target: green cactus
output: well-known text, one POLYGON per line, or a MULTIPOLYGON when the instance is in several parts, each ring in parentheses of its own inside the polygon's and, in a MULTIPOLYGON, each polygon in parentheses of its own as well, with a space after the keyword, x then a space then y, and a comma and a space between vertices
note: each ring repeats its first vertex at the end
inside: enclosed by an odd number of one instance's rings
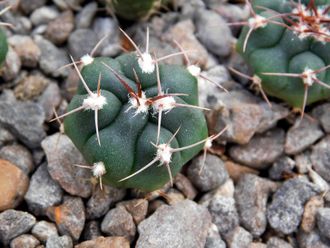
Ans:
POLYGON ((195 106, 198 104, 197 79, 181 66, 164 64, 155 67, 154 71, 142 72, 139 58, 135 53, 123 54, 115 59, 103 57, 93 58, 91 63, 83 66, 81 74, 82 83, 86 82, 88 88, 81 84, 76 95, 69 104, 67 116, 64 121, 65 132, 84 156, 87 162, 95 166, 100 162, 104 164, 106 172, 100 173, 105 183, 118 187, 135 188, 147 191, 152 191, 159 188, 169 181, 171 174, 176 175, 183 165, 198 153, 202 148, 207 139, 207 127, 203 112, 195 106), (172 150, 169 165, 156 166, 163 160, 159 158, 160 147, 170 141, 171 149, 182 148, 182 151, 172 150), (164 102, 175 99, 177 106, 161 113, 155 109, 156 103, 164 102), (90 96, 99 97, 100 101, 95 105, 83 108, 90 96), (131 175, 151 162, 155 162, 152 166, 134 176, 131 175), (160 94, 158 81, 161 84, 161 89, 165 92, 160 94), (159 76, 160 80, 157 80, 157 71, 159 76), (76 111, 72 115, 70 111, 76 111), (161 121, 158 116, 162 116, 161 121))
POLYGON ((8 50, 8 46, 7 39, 5 33, 1 28, 0 30, 0 65, 2 65, 6 58, 6 57, 8 50))
POLYGON ((253 0, 251 10, 253 16, 245 23, 240 23, 245 25, 237 42, 237 50, 254 71, 256 78, 261 79, 261 84, 264 91, 270 95, 282 99, 295 108, 301 108, 303 112, 306 105, 325 99, 330 98, 330 70, 327 70, 330 63, 330 36, 328 24, 329 18, 329 9, 325 8, 330 5, 330 0, 308 1, 302 1, 305 5, 287 0, 253 0), (279 15, 279 13, 288 13, 285 15, 279 15))
POLYGON ((119 16, 125 19, 130 20, 136 20, 146 18, 151 14, 157 9, 159 8, 164 0, 145 0, 141 1, 131 0, 107 0, 106 3, 109 8, 113 10, 119 16))

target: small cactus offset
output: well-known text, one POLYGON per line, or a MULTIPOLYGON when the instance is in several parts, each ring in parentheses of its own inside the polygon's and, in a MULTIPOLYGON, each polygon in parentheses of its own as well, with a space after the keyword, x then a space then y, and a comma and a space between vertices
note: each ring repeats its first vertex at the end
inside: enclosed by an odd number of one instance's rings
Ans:
POLYGON ((305 106, 314 102, 329 98, 330 94, 330 54, 330 39, 329 22, 330 20, 329 9, 330 0, 291 1, 289 0, 255 0, 251 2, 247 1, 251 11, 251 16, 246 22, 236 23, 232 23, 232 25, 241 25, 245 26, 242 31, 237 43, 237 50, 254 71, 254 82, 258 81, 260 88, 269 95, 274 96, 283 100, 293 107, 301 109, 303 114, 305 106))
POLYGON ((79 62, 84 65, 80 72, 75 62, 73 64, 80 77, 81 83, 76 94, 69 105, 67 113, 54 119, 65 117, 64 122, 65 132, 84 156, 86 160, 92 167, 93 175, 107 184, 119 187, 134 188, 146 191, 152 191, 161 187, 170 180, 173 184, 173 178, 179 171, 183 165, 191 159, 204 148, 204 153, 211 145, 212 141, 220 135, 207 136, 208 132, 205 118, 201 107, 198 106, 198 91, 197 78, 181 65, 157 64, 162 60, 182 53, 173 54, 162 58, 158 58, 148 52, 148 37, 146 52, 141 52, 133 42, 138 51, 122 55, 114 59, 106 57, 92 57, 87 55, 79 62))
POLYGON ((145 0, 141 1, 131 0, 107 0, 106 3, 108 8, 109 8, 113 11, 119 16, 125 19, 130 20, 135 20, 147 18, 147 17, 160 7, 163 1, 161 0, 145 0))

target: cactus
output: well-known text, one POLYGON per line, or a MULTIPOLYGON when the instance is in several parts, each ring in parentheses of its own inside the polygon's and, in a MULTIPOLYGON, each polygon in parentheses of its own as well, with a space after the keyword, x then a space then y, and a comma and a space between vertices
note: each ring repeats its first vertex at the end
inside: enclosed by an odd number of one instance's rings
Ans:
POLYGON ((330 62, 329 4, 330 0, 302 1, 276 0, 272 1, 264 0, 254 0, 251 5, 247 0, 247 3, 250 7, 252 15, 246 22, 234 23, 231 25, 245 25, 237 42, 237 50, 254 70, 254 79, 258 79, 263 90, 268 94, 284 100, 290 105, 296 108, 300 108, 303 114, 306 105, 325 99, 330 98, 330 70, 328 70, 330 62))
POLYGON ((107 0, 106 3, 108 7, 112 10, 119 16, 125 19, 130 20, 136 20, 146 18, 150 16, 154 11, 160 7, 163 1, 159 0, 145 0, 141 1, 131 0, 107 0))
POLYGON ((6 56, 8 51, 8 47, 7 38, 4 31, 1 28, 0 30, 0 65, 2 65, 6 58, 6 56))
POLYGON ((69 105, 67 113, 52 120, 57 120, 64 117, 64 126, 65 132, 84 156, 87 162, 93 166, 77 165, 92 170, 94 177, 100 178, 100 184, 104 183, 119 187, 130 188, 135 188, 145 191, 152 191, 161 187, 170 180, 173 184, 173 176, 178 173, 182 166, 204 148, 204 155, 214 139, 218 138, 221 133, 207 137, 208 132, 205 118, 201 107, 198 106, 197 79, 185 68, 179 65, 157 64, 162 60, 171 56, 182 54, 185 52, 176 53, 158 59, 148 52, 149 41, 147 29, 147 40, 146 51, 142 53, 131 39, 137 51, 122 55, 114 59, 106 57, 95 57, 89 56, 88 62, 80 61, 83 67, 80 73, 75 61, 73 64, 80 78, 81 83, 76 94, 69 105))

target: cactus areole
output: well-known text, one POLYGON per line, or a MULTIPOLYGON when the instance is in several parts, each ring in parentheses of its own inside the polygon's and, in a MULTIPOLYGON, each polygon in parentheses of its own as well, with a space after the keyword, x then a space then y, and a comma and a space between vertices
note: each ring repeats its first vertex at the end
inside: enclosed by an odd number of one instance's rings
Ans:
POLYGON ((272 0, 252 0, 251 17, 245 24, 237 44, 237 50, 254 71, 255 75, 261 79, 263 89, 267 93, 283 100, 293 107, 304 108, 304 106, 330 97, 330 72, 329 68, 330 60, 330 39, 329 22, 330 20, 329 9, 330 0, 308 1, 272 0))
POLYGON ((81 76, 89 87, 90 93, 81 83, 68 108, 68 112, 76 109, 81 110, 67 116, 64 120, 65 133, 69 136, 75 145, 82 153, 89 164, 94 164, 100 162, 104 164, 106 171, 102 178, 104 183, 117 187, 136 188, 145 191, 152 191, 161 187, 180 171, 181 167, 202 150, 204 144, 199 142, 207 137, 208 132, 205 118, 202 110, 186 106, 198 106, 197 79, 184 68, 177 65, 160 64, 158 69, 149 74, 141 71, 136 53, 129 53, 120 56, 115 59, 104 57, 95 58, 92 63, 84 66, 81 71, 81 76), (187 149, 180 150, 180 148, 190 146, 195 143, 199 143, 187 149), (150 165, 146 169, 130 177, 147 165, 150 165), (159 71, 159 80, 157 80, 157 71, 159 71), (159 84, 162 90, 161 96, 159 90, 159 84), (162 116, 160 121, 158 116, 162 116))

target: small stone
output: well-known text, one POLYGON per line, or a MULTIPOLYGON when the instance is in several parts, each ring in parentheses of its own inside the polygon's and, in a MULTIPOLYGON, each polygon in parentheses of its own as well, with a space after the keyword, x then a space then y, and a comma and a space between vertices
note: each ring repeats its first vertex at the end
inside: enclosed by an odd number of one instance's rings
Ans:
POLYGON ((68 45, 70 53, 75 59, 79 59, 84 55, 89 54, 97 43, 98 42, 96 33, 95 32, 89 29, 76 29, 75 31, 70 34, 68 41, 68 45))
POLYGON ((211 226, 211 216, 205 207, 201 206, 190 200, 184 200, 172 206, 167 206, 165 205, 158 208, 155 213, 143 221, 138 225, 139 237, 136 246, 138 248, 147 248, 156 247, 160 248, 177 247, 183 248, 200 247, 204 247, 210 226, 211 226))
POLYGON ((23 66, 31 68, 33 68, 37 66, 39 59, 41 55, 41 52, 39 48, 33 40, 29 36, 17 35, 12 35, 8 40, 8 42, 13 48, 16 52, 20 58, 23 66))
POLYGON ((29 232, 29 230, 33 227, 36 222, 36 221, 35 217, 30 214, 26 212, 10 209, 4 211, 0 213, 0 242, 6 245, 9 244, 10 240, 22 234, 29 232))
POLYGON ((259 173, 259 171, 246 166, 235 163, 231 161, 226 161, 225 164, 226 169, 228 172, 230 178, 236 183, 243 174, 253 174, 258 175, 259 173))
POLYGON ((301 225, 302 230, 306 232, 310 232, 315 228, 316 218, 316 214, 318 209, 324 207, 324 201, 322 197, 323 196, 314 196, 310 198, 310 200, 305 204, 304 209, 304 211, 302 220, 301 225))
POLYGON ((267 248, 267 245, 263 243, 259 242, 252 242, 251 244, 250 242, 249 248, 267 248))
POLYGON ((169 189, 166 193, 166 199, 168 203, 168 204, 173 205, 174 205, 179 202, 184 201, 186 199, 184 195, 179 191, 176 189, 173 188, 169 189))
POLYGON ((73 11, 66 11, 61 14, 55 19, 48 23, 45 36, 56 45, 61 45, 66 42, 70 34, 74 28, 74 16, 72 12, 73 11))
POLYGON ((100 226, 99 222, 94 220, 87 222, 85 225, 82 236, 83 238, 83 240, 92 240, 97 238, 102 235, 101 233, 100 226))
POLYGON ((203 195, 200 200, 199 203, 207 207, 212 199, 216 197, 216 196, 220 196, 232 198, 234 197, 234 184, 233 180, 229 178, 225 183, 216 189, 208 193, 203 195))
POLYGON ((203 43, 206 48, 216 55, 224 57, 229 55, 231 51, 232 43, 232 37, 231 32, 227 24, 223 18, 215 12, 210 10, 206 10, 201 7, 196 13, 196 20, 197 36, 199 40, 203 43), (215 23, 217 24, 217 28, 213 28, 215 23), (221 39, 218 38, 221 37, 221 39))
POLYGON ((194 159, 188 169, 187 173, 190 180, 200 191, 204 192, 212 190, 222 185, 228 178, 228 174, 224 165, 223 161, 218 157, 214 155, 206 154, 205 164, 203 164, 204 160, 202 155, 194 159))
POLYGON ((326 238, 330 239, 330 208, 321 208, 317 210, 316 216, 318 229, 320 230, 321 235, 325 237, 326 238))
POLYGON ((43 126, 45 115, 42 108, 38 104, 30 102, 8 102, 0 100, 0 124, 3 124, 25 144, 30 148, 35 148, 39 146, 41 141, 46 135, 43 126))
POLYGON ((318 174, 322 176, 327 182, 330 182, 330 137, 329 135, 324 138, 312 148, 311 160, 313 167, 318 174))
POLYGON ((79 244, 74 247, 77 248, 121 248, 130 248, 130 243, 126 238, 122 237, 102 237, 102 236, 95 239, 86 241, 79 244))
POLYGON ((286 156, 282 156, 282 157, 275 161, 269 170, 269 177, 274 180, 281 180, 285 178, 287 176, 293 175, 293 170, 295 167, 295 161, 290 158, 291 157, 286 156))
POLYGON ((110 210, 104 218, 101 224, 101 231, 110 236, 122 236, 126 238, 131 242, 133 241, 136 233, 136 227, 134 223, 133 219, 131 215, 125 208, 125 207, 120 206, 110 210))
POLYGON ((134 199, 132 200, 120 202, 117 204, 117 208, 119 206, 123 206, 132 216, 135 223, 137 225, 142 221, 144 220, 147 214, 148 208, 148 201, 144 199, 134 199))
POLYGON ((54 77, 64 77, 68 76, 68 71, 70 71, 66 68, 67 69, 57 70, 61 67, 70 63, 66 51, 58 48, 56 46, 46 39, 45 39, 40 36, 36 36, 35 40, 41 51, 41 54, 39 62, 40 68, 41 68, 43 72, 54 77))
POLYGON ((50 121, 54 115, 54 110, 53 112, 54 107, 56 109, 60 104, 61 100, 61 96, 60 89, 57 83, 53 82, 51 83, 49 83, 49 84, 38 99, 38 103, 42 106, 45 112, 46 116, 46 121, 50 121))
POLYGON ((28 209, 36 215, 44 215, 47 208, 58 204, 62 201, 63 193, 61 188, 58 183, 53 180, 50 176, 47 169, 47 164, 42 164, 44 165, 39 166, 32 176, 28 190, 25 195, 24 198, 28 205, 28 209))
POLYGON ((42 242, 46 242, 50 236, 58 236, 57 228, 56 227, 53 223, 45 221, 42 220, 42 221, 37 222, 32 229, 31 233, 42 242))
POLYGON ((315 108, 312 113, 313 113, 313 117, 317 118, 320 122, 323 128, 326 133, 330 133, 330 103, 327 103, 320 105, 315 108))
POLYGON ((206 240, 206 244, 205 244, 204 248, 226 248, 226 244, 221 238, 219 234, 219 232, 217 226, 214 224, 213 223, 209 229, 208 235, 206 240))
POLYGON ((287 242, 279 238, 275 237, 271 237, 267 242, 267 248, 293 248, 293 246, 287 242))
POLYGON ((111 206, 113 205, 124 198, 126 194, 126 190, 125 189, 121 189, 106 185, 103 185, 103 189, 102 191, 99 187, 95 188, 91 197, 88 201, 86 205, 86 218, 89 219, 94 219, 99 218, 106 214, 111 206))
POLYGON ((20 169, 13 164, 6 160, 0 159, 0 212, 7 209, 14 208, 22 202, 24 195, 27 190, 29 183, 29 179, 25 173, 20 169))
POLYGON ((60 234, 64 235, 68 235, 72 237, 76 241, 78 240, 83 230, 85 222, 85 211, 83 202, 81 198, 77 197, 65 196, 62 204, 58 206, 48 208, 47 213, 48 217, 52 220, 56 222, 58 229, 60 234))
POLYGON ((90 27, 93 19, 97 11, 97 7, 98 7, 96 2, 92 2, 90 3, 85 5, 83 9, 77 14, 75 19, 76 27, 77 29, 81 29, 88 28, 90 27))
POLYGON ((46 244, 46 248, 73 248, 73 243, 71 237, 66 235, 62 236, 53 235, 48 238, 46 244))
POLYGON ((45 78, 41 73, 36 73, 22 78, 19 82, 19 84, 15 87, 14 91, 15 97, 19 100, 33 100, 37 98, 38 96, 42 94, 42 93, 48 85, 49 83, 49 79, 45 78))
POLYGON ((320 235, 317 229, 309 233, 308 233, 301 231, 298 233, 297 238, 299 245, 300 248, 329 248, 330 246, 330 242, 329 240, 322 237, 320 235))
POLYGON ((69 10, 67 9, 73 10, 77 10, 81 8, 81 5, 84 0, 53 0, 54 3, 59 9, 64 10, 69 10))
POLYGON ((300 118, 296 120, 295 124, 291 127, 287 133, 286 137, 285 146, 285 152, 288 154, 296 154, 303 151, 324 135, 324 134, 319 125, 318 122, 309 118, 305 118, 301 120, 300 119, 300 118))
POLYGON ((11 143, 14 142, 15 138, 8 130, 9 129, 7 129, 0 124, 0 147, 4 147, 3 146, 11 143))
POLYGON ((235 228, 239 223, 239 217, 236 208, 234 199, 229 197, 215 196, 210 202, 209 206, 208 207, 210 213, 212 217, 212 222, 216 225, 218 229, 220 234, 225 234, 229 232, 235 228))
POLYGON ((235 198, 238 211, 240 217, 240 221, 241 225, 251 233, 254 237, 258 237, 262 235, 266 229, 267 223, 266 211, 267 201, 270 194, 276 190, 277 186, 274 182, 264 179, 252 174, 246 174, 241 177, 236 186, 235 193, 235 198))
POLYGON ((253 168, 259 169, 263 169, 268 167, 272 163, 279 157, 283 154, 284 148, 284 131, 280 129, 274 129, 269 131, 262 135, 257 135, 251 139, 251 140, 247 145, 235 146, 231 147, 229 151, 230 156, 236 161, 247 165, 253 168))
POLYGON ((16 11, 7 11, 7 12, 2 14, 1 17, 2 20, 7 23, 9 23, 13 26, 10 28, 15 34, 30 35, 31 33, 32 23, 28 17, 20 15, 18 15, 16 11))
POLYGON ((45 24, 48 24, 49 22, 57 17, 58 17, 59 13, 57 9, 53 7, 47 6, 43 6, 43 7, 36 9, 33 12, 30 16, 30 19, 33 25, 37 26, 45 24))
POLYGON ((243 228, 239 226, 236 227, 236 228, 231 231, 225 236, 228 246, 228 247, 233 248, 249 248, 249 247, 252 242, 252 235, 243 228))
POLYGON ((80 196, 86 198, 90 196, 92 189, 92 185, 86 179, 90 179, 92 176, 90 170, 83 168, 79 168, 73 164, 86 164, 81 154, 77 149, 69 138, 65 135, 64 135, 58 133, 48 137, 42 141, 42 147, 46 154, 48 162, 48 169, 49 173, 54 180, 60 184, 63 189, 72 195, 80 196))
POLYGON ((190 54, 189 55, 189 60, 190 58, 192 64, 199 64, 199 66, 204 67, 207 63, 208 57, 208 53, 207 51, 201 44, 194 35, 195 27, 193 23, 190 19, 188 19, 179 22, 172 26, 168 32, 167 36, 169 40, 173 40, 173 38, 186 50, 193 50, 194 52, 190 54))
POLYGON ((46 4, 46 0, 20 0, 20 6, 24 13, 27 14, 31 13, 32 11, 41 7, 45 5, 46 4))
POLYGON ((0 158, 7 160, 14 164, 20 169, 27 175, 34 169, 34 165, 32 156, 29 150, 24 147, 25 146, 17 145, 10 145, 8 146, 4 146, 4 147, 0 149, 0 158))
POLYGON ((193 200, 196 196, 198 192, 189 180, 189 179, 182 174, 180 173, 178 173, 174 179, 174 183, 177 189, 184 194, 187 199, 193 200))
POLYGON ((297 177, 292 179, 285 181, 281 187, 277 190, 273 196, 273 200, 267 209, 267 216, 270 226, 277 231, 284 234, 290 234, 296 230, 301 220, 303 213, 304 209, 304 205, 310 198, 318 193, 320 193, 320 189, 313 184, 309 182, 304 178, 300 177, 297 177))
POLYGON ((308 172, 311 167, 312 169, 311 152, 312 151, 306 150, 305 152, 295 155, 294 160, 295 158, 295 163, 298 173, 303 174, 309 173, 308 172))
POLYGON ((17 237, 10 242, 10 247, 13 248, 34 248, 40 244, 40 241, 37 239, 32 235, 26 234, 24 234, 17 237))
POLYGON ((10 81, 16 78, 18 75, 20 71, 21 67, 21 61, 19 56, 14 49, 10 46, 9 45, 8 53, 7 53, 5 61, 0 71, 1 71, 1 77, 6 81, 10 81))

